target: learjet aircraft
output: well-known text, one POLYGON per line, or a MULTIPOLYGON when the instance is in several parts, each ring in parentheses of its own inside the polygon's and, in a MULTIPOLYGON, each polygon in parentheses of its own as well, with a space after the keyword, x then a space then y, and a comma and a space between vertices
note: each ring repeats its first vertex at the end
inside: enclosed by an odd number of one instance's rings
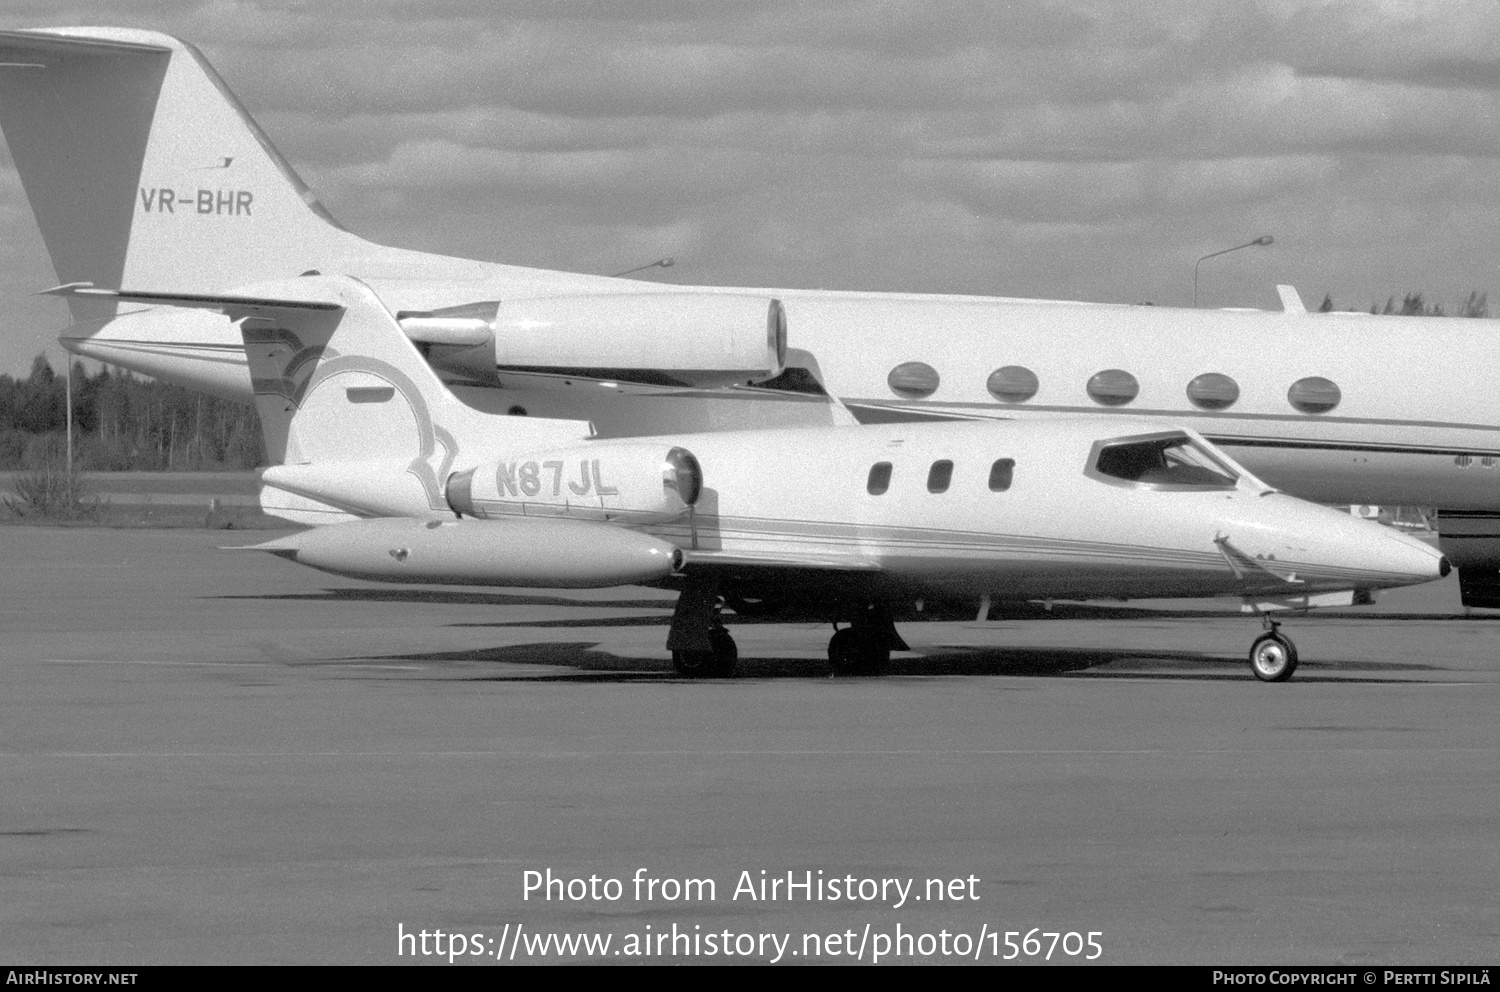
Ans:
MULTIPOLYGON (((587 588, 651 582, 680 590, 666 644, 680 673, 725 676, 738 652, 719 615, 720 602, 794 597, 804 610, 820 608, 836 628, 827 648, 835 673, 878 673, 903 642, 892 621, 896 612, 921 601, 968 602, 982 615, 992 602, 1055 598, 1233 596, 1257 610, 1351 602, 1372 590, 1437 579, 1450 567, 1434 548, 1377 524, 1287 496, 1260 481, 1190 429, 1121 421, 906 423, 677 434, 644 438, 596 438, 587 422, 485 414, 463 404, 446 388, 372 287, 350 276, 319 274, 251 286, 235 294, 154 293, 160 301, 222 313, 239 327, 255 385, 257 409, 274 465, 263 472, 263 507, 313 528, 257 547, 334 574, 384 581, 587 588)), ((1288 679, 1298 663, 1294 644, 1273 626, 1251 645, 1252 670, 1264 681, 1288 679)))

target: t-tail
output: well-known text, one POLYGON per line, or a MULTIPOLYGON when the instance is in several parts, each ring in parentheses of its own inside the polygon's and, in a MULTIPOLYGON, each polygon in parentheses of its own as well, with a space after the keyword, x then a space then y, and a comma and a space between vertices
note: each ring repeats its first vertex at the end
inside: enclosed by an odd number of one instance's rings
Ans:
MULTIPOLYGON (((708 386, 768 379, 780 373, 787 345, 781 307, 763 294, 641 293, 642 283, 403 250, 363 240, 339 226, 195 47, 162 33, 120 28, 52 28, 0 32, 0 124, 61 284, 160 293, 159 304, 174 294, 227 294, 246 286, 322 272, 349 274, 370 285, 450 382, 494 386, 497 363, 533 373, 601 372, 609 378, 708 386), (450 322, 458 317, 472 325, 455 340, 450 322), (426 318, 451 326, 434 333, 426 318)), ((73 294, 67 298, 74 324, 61 334, 62 345, 74 353, 243 402, 249 394, 238 331, 216 314, 170 306, 123 305, 118 296, 73 294)))
MULTIPOLYGON (((0 32, 0 122, 60 282, 202 292, 299 273, 329 257, 374 248, 339 227, 193 46, 159 33, 117 28, 60 28, 0 32)), ((109 307, 96 301, 73 300, 75 320, 110 314, 109 307)))
POLYGON ((501 444, 540 448, 577 442, 593 434, 588 421, 495 416, 477 411, 458 400, 443 384, 375 292, 359 279, 338 275, 311 275, 255 285, 229 294, 118 290, 82 285, 63 286, 54 292, 70 300, 158 304, 221 312, 240 327, 271 468, 263 472, 262 509, 298 523, 322 524, 372 517, 453 518, 443 490, 450 472, 471 466, 501 444))
MULTIPOLYGON (((123 28, 77 27, 0 31, 0 124, 60 282, 208 294, 315 270, 350 273, 365 279, 527 279, 538 271, 374 245, 342 228, 279 152, 196 47, 163 33, 123 28)), ((112 301, 73 299, 69 302, 76 323, 115 316, 112 301)), ((560 288, 594 278, 573 276, 559 282, 560 288)))

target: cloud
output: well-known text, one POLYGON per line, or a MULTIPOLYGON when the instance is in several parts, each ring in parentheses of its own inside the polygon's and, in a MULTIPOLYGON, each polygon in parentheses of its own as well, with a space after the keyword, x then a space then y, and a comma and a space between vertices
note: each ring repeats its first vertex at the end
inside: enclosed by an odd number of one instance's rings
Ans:
MULTIPOLYGON (((402 3, 384 0, 45 3, 19 0, 6 9, 9 23, 117 23, 168 30, 198 44, 324 201, 348 227, 373 239, 452 254, 605 273, 674 254, 679 264, 657 277, 701 283, 819 286, 1183 302, 1197 256, 1270 231, 1277 244, 1203 265, 1216 303, 1264 303, 1275 280, 1361 302, 1413 287, 1457 298, 1494 280, 1493 227, 1500 218, 1500 9, 1487 2, 1403 0, 1036 0, 1032 2, 853 0, 847 2, 632 0, 402 3)), ((0 186, 0 216, 25 215, 25 203, 0 186)), ((13 252, 41 252, 28 228, 13 252)))

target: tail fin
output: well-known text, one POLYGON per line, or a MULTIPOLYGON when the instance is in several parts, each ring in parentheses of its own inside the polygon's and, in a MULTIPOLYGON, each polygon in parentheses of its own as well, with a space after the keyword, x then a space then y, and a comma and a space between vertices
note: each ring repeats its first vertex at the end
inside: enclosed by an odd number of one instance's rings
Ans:
MULTIPOLYGON (((376 248, 340 228, 252 120, 201 54, 193 46, 160 33, 117 28, 61 28, 0 32, 0 123, 60 281, 202 293, 294 275, 312 268, 334 268, 328 258, 376 248)), ((112 315, 101 301, 71 300, 76 320, 112 315)))
POLYGON ((443 488, 451 472, 475 466, 501 446, 519 444, 539 449, 576 442, 594 433, 589 422, 489 415, 462 404, 442 383, 374 291, 356 277, 317 275, 260 284, 231 294, 113 290, 73 284, 51 291, 72 300, 126 301, 218 310, 239 323, 271 466, 263 474, 262 505, 266 512, 302 523, 321 523, 367 516, 451 516, 443 488))

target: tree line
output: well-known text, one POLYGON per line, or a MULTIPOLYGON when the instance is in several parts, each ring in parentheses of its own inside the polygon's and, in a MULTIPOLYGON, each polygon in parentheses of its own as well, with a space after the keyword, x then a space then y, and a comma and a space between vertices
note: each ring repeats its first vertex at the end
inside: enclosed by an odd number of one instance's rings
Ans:
MULTIPOLYGON (((1370 305, 1368 312, 1373 315, 1418 316, 1442 317, 1448 315, 1440 303, 1428 303, 1421 292, 1407 293, 1398 303, 1394 296, 1388 297, 1384 304, 1377 302, 1370 305)), ((1489 318, 1487 294, 1476 291, 1471 292, 1458 311, 1450 315, 1463 318, 1489 318)), ((1326 294, 1318 312, 1330 312, 1342 309, 1336 305, 1331 294, 1326 294)))
MULTIPOLYGON (((86 471, 249 470, 265 463, 260 426, 252 407, 106 366, 94 374, 75 361, 72 394, 75 468, 86 471)), ((38 355, 24 380, 0 374, 0 470, 33 470, 66 463, 67 377, 56 373, 44 355, 38 355)), ((1370 305, 1368 313, 1388 315, 1450 316, 1440 304, 1428 302, 1420 291, 1370 305)), ((1488 318, 1487 295, 1474 290, 1451 317, 1488 318)), ((1319 312, 1341 310, 1330 295, 1325 295, 1319 312)))
MULTIPOLYGON (((73 363, 72 400, 75 468, 86 471, 249 470, 264 461, 260 427, 253 408, 106 366, 91 375, 80 362, 73 363)), ((33 470, 66 464, 67 376, 54 371, 44 355, 38 355, 24 380, 0 374, 0 470, 33 470)))

